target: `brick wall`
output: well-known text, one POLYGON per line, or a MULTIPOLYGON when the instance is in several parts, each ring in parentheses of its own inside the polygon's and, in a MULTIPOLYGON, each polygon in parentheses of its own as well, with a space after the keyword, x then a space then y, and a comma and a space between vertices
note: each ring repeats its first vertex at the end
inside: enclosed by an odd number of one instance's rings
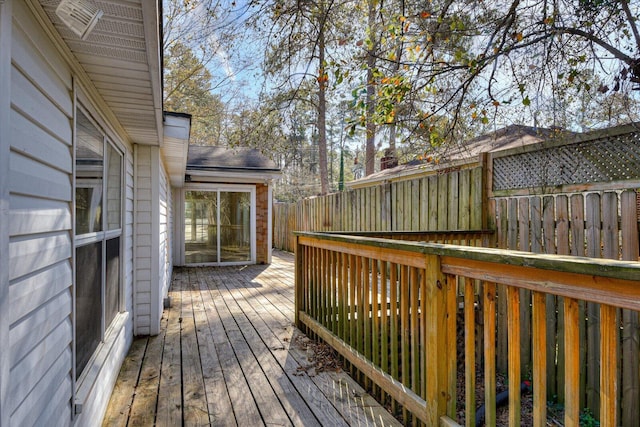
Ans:
POLYGON ((256 185, 256 262, 259 264, 263 264, 268 262, 268 186, 260 183, 256 185))

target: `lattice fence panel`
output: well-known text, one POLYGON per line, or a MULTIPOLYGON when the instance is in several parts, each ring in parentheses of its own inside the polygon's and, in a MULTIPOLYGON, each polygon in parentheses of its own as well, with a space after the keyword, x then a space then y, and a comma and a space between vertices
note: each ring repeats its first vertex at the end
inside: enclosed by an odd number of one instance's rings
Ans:
POLYGON ((623 135, 609 136, 569 145, 542 149, 537 151, 496 158, 493 162, 493 190, 500 190, 534 188, 572 184, 581 184, 640 179, 640 132, 632 132, 623 135))

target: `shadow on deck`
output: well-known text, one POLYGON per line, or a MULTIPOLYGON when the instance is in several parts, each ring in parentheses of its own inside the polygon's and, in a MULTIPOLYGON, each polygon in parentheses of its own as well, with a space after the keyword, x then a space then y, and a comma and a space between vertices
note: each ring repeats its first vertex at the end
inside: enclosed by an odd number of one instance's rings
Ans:
POLYGON ((163 313, 161 333, 157 336, 135 339, 121 370, 104 421, 104 426, 151 425, 166 426, 193 425, 230 425, 363 426, 400 425, 397 421, 343 371, 332 367, 312 342, 293 326, 294 306, 294 280, 293 255, 275 251, 271 266, 260 266, 175 269, 171 292, 172 306, 163 313))

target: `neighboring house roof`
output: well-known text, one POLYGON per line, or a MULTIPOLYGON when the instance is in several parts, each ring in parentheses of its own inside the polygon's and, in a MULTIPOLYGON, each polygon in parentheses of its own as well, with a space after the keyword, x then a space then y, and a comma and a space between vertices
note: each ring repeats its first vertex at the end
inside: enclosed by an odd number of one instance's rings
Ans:
POLYGON ((477 161, 479 154, 486 152, 494 152, 539 143, 551 137, 555 131, 551 129, 538 128, 516 125, 512 125, 475 138, 458 145, 439 148, 435 148, 429 153, 427 158, 422 160, 414 160, 396 167, 380 171, 360 179, 346 183, 346 187, 355 188, 366 187, 387 180, 402 179, 400 180, 411 179, 434 170, 452 166, 459 166, 477 161))
POLYGON ((274 162, 262 154, 257 149, 243 148, 228 148, 213 146, 205 146, 189 145, 186 172, 188 176, 199 177, 214 177, 219 181, 232 182, 269 180, 280 176, 281 172, 274 162))
POLYGON ((476 158, 480 153, 489 152, 494 152, 524 146, 541 142, 553 136, 555 131, 551 129, 530 127, 519 125, 511 125, 496 131, 482 135, 458 145, 435 150, 434 157, 438 157, 441 163, 476 158))

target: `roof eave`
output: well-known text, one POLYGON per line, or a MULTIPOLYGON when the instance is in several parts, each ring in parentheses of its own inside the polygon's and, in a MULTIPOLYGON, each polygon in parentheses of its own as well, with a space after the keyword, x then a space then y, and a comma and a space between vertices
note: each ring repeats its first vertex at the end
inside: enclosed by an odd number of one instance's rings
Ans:
POLYGON ((160 10, 156 1, 147 1, 141 1, 143 17, 143 21, 146 43, 146 52, 148 60, 150 82, 152 89, 152 98, 158 138, 157 142, 159 146, 163 146, 163 137, 164 133, 163 126, 163 105, 162 82, 162 67, 161 44, 159 31, 160 25, 160 10))
POLYGON ((218 171, 187 168, 186 175, 193 181, 205 183, 267 183, 279 179, 282 175, 282 171, 264 170, 259 172, 257 171, 218 171))
POLYGON ((170 182, 173 187, 183 187, 185 180, 185 175, 188 153, 189 141, 191 122, 191 116, 187 114, 173 113, 164 112, 164 116, 163 133, 163 144, 161 148, 170 182))

